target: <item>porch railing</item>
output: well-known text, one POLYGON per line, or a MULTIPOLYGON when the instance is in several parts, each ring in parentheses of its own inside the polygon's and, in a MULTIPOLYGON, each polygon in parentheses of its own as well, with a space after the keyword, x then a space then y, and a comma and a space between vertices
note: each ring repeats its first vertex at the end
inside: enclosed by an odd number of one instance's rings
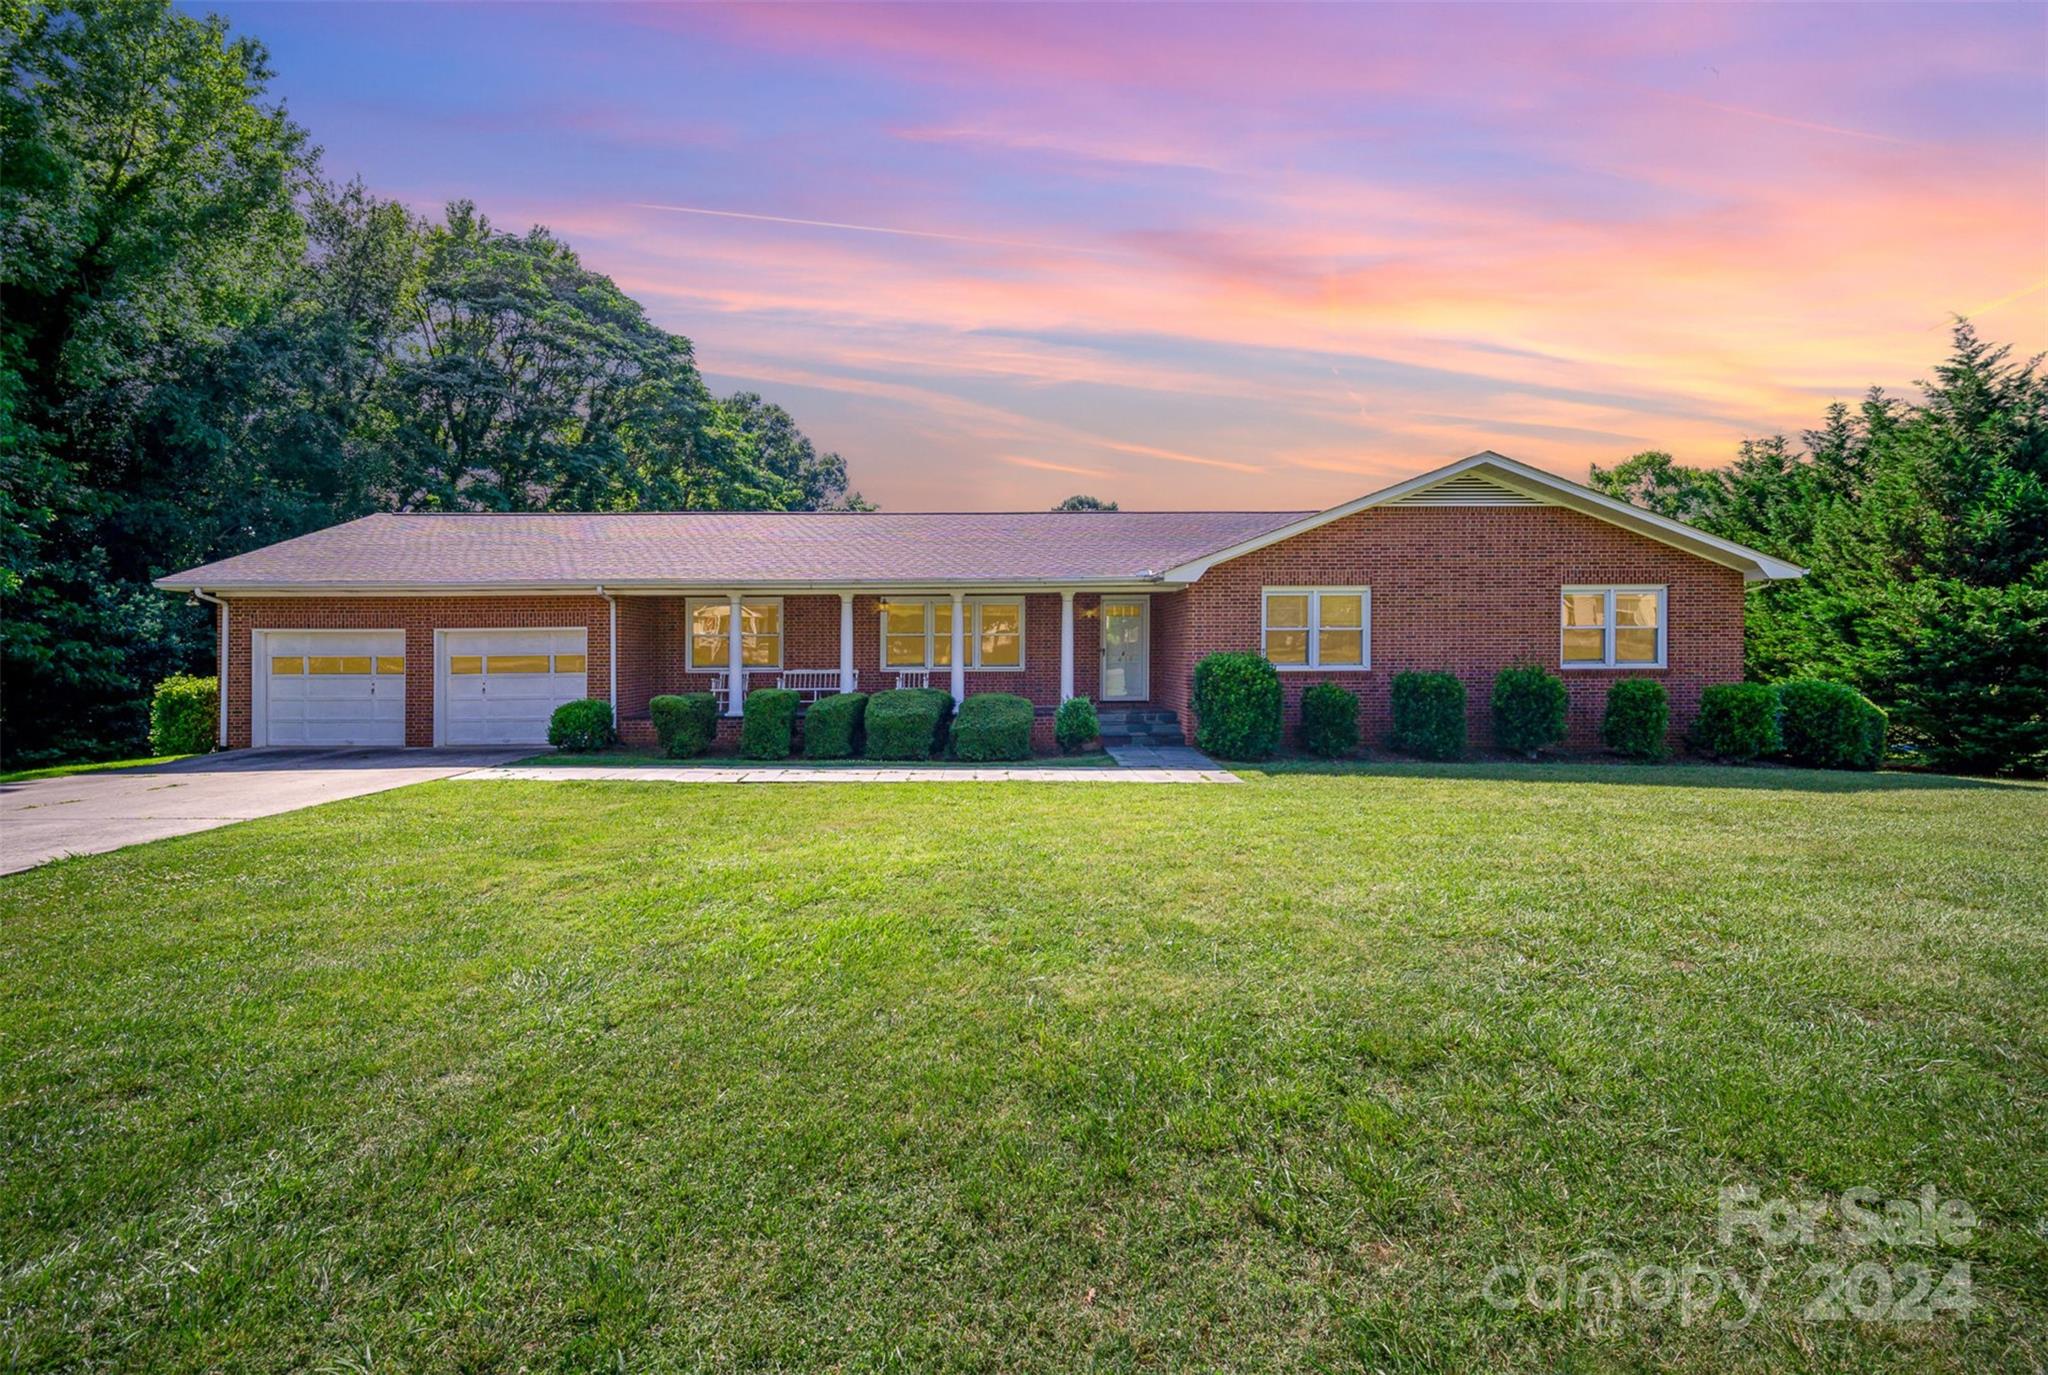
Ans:
MULTIPOLYGON (((781 670, 759 668, 741 670, 743 696, 748 678, 757 681, 765 677, 774 679, 776 686, 797 692, 802 702, 808 704, 839 692, 841 680, 839 670, 781 670)), ((728 698, 731 681, 729 671, 720 670, 710 673, 710 690, 722 699, 728 698)))
POLYGON ((800 700, 807 704, 837 693, 841 690, 841 676, 838 669, 823 670, 786 670, 779 673, 777 678, 778 686, 798 693, 800 700))
POLYGON ((929 688, 931 673, 927 669, 919 671, 900 671, 896 673, 894 683, 895 689, 902 690, 912 688, 929 688))

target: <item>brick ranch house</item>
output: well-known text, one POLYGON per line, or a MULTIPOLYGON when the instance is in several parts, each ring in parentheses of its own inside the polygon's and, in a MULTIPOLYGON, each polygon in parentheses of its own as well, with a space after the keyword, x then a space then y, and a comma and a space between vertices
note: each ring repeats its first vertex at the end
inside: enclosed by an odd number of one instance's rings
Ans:
POLYGON ((1799 577, 1802 569, 1487 451, 1321 512, 378 514, 164 578, 156 585, 215 605, 221 646, 221 742, 226 746, 541 744, 555 705, 581 696, 610 700, 626 742, 651 745, 650 698, 709 689, 736 719, 746 689, 780 684, 806 696, 913 685, 1025 695, 1039 709, 1035 743, 1050 746, 1052 709, 1072 694, 1093 697, 1108 715, 1172 713, 1189 726, 1192 670, 1212 650, 1262 650, 1281 669, 1291 730, 1303 689, 1330 680, 1358 693, 1366 739, 1385 736, 1393 672, 1451 669, 1468 683, 1474 741, 1489 739, 1491 676, 1510 663, 1536 661, 1560 670, 1569 684, 1571 743, 1593 744, 1608 684, 1625 675, 1657 676, 1669 687, 1674 736, 1690 725, 1703 687, 1742 677, 1744 582, 1799 577))

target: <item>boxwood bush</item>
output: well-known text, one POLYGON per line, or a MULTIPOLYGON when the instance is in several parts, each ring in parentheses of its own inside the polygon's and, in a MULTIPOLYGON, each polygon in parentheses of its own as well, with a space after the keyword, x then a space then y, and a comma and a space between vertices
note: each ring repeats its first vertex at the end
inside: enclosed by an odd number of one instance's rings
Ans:
POLYGON ((159 755, 178 755, 210 752, 216 747, 218 733, 219 685, 217 677, 174 675, 157 683, 152 699, 150 721, 150 742, 153 753, 159 755))
POLYGON ((552 712, 547 734, 547 742, 558 749, 573 753, 591 752, 611 748, 617 741, 610 704, 602 700, 585 698, 562 703, 552 712))
POLYGON ((703 753, 715 738, 721 704, 717 695, 707 692, 657 696, 650 700, 650 714, 658 745, 666 756, 672 758, 689 758, 703 753))
POLYGON ((1316 682, 1304 692, 1301 701, 1300 741, 1304 751, 1324 758, 1338 758, 1359 744, 1359 700, 1355 694, 1332 682, 1316 682))
POLYGON ((865 758, 883 760, 917 760, 930 758, 943 744, 953 703, 949 693, 937 689, 913 688, 874 693, 869 699, 865 714, 865 758))
POLYGON ((1626 678, 1614 682, 1609 688, 1601 732, 1603 742, 1617 752, 1637 760, 1652 761, 1664 758, 1669 720, 1668 697, 1662 682, 1649 678, 1626 678))
POLYGON ((1741 762, 1776 753, 1781 747, 1778 692, 1770 685, 1748 682, 1711 685, 1704 690, 1692 734, 1695 747, 1719 759, 1741 762))
POLYGON ((861 747, 868 696, 861 693, 842 693, 823 697, 811 705, 804 715, 803 754, 806 759, 843 759, 857 757, 861 747))
POLYGON ((743 703, 739 751, 742 757, 763 760, 787 759, 792 752, 795 715, 800 701, 799 694, 792 690, 779 688, 761 688, 747 693, 743 703))
POLYGON ((1820 768, 1875 769, 1884 758, 1887 721, 1884 712, 1849 686, 1815 679, 1797 679, 1777 685, 1784 755, 1795 763, 1820 768))
POLYGON ((1393 723, 1390 741, 1394 748, 1435 760, 1457 759, 1463 754, 1466 741, 1466 690, 1461 680, 1451 673, 1410 671, 1394 674, 1391 683, 1391 704, 1393 723))
POLYGON ((1099 717, 1091 700, 1083 696, 1077 696, 1062 702, 1055 714, 1055 738, 1060 750, 1069 753, 1076 752, 1100 737, 1099 717))
POLYGON ((1523 664, 1502 669, 1495 677, 1491 701, 1495 747, 1500 749, 1533 757, 1542 750, 1562 742, 1566 735, 1567 689, 1561 677, 1538 664, 1523 664))
POLYGON ((1196 747, 1223 759, 1250 760, 1268 757, 1280 743, 1282 732, 1282 691, 1276 668, 1260 654, 1245 652, 1218 652, 1205 656, 1194 669, 1192 705, 1197 718, 1196 747))
POLYGON ((1033 716, 1033 705, 1021 696, 999 693, 983 693, 969 696, 961 704, 951 726, 951 752, 955 758, 972 763, 1029 759, 1033 716))

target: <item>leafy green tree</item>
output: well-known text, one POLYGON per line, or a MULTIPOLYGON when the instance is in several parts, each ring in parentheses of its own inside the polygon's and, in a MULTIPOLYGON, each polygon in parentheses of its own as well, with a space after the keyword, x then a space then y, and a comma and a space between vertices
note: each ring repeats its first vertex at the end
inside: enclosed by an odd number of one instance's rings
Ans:
POLYGON ((207 669, 214 655, 211 609, 174 602, 149 586, 155 576, 373 511, 864 507, 836 454, 818 454, 784 411, 746 393, 721 403, 705 389, 688 340, 667 332, 545 228, 505 234, 466 202, 431 223, 355 184, 326 185, 305 134, 265 97, 270 73, 262 46, 154 0, 86 0, 66 7, 0 0, 0 678, 0 756, 22 761, 126 751, 144 740, 150 685, 175 672, 207 669))
POLYGON ((1678 464, 1670 452, 1645 450, 1609 470, 1593 464, 1589 484, 1605 494, 1678 520, 1697 525, 1715 518, 1727 499, 1726 478, 1717 471, 1696 469, 1678 464))
POLYGON ((842 456, 832 452, 820 454, 786 410, 750 392, 738 392, 718 403, 747 446, 749 459, 797 489, 789 510, 873 510, 858 491, 849 491, 846 466, 842 456))
POLYGON ((1766 681, 1813 675, 1849 683, 1889 711, 1896 735, 1942 767, 2036 775, 2048 771, 2048 388, 2035 361, 2016 363, 2007 348, 1991 346, 1965 320, 1956 326, 1951 354, 1922 385, 1924 400, 1910 405, 1872 391, 1856 410, 1837 404, 1797 451, 1781 436, 1745 443, 1731 467, 1721 473, 1684 468, 1659 455, 1643 455, 1594 476, 1603 490, 1660 510, 1810 568, 1806 579, 1755 587, 1749 593, 1747 655, 1749 676, 1766 681))
POLYGON ((1119 509, 1118 503, 1114 501, 1107 501, 1088 495, 1077 494, 1067 498, 1051 509, 1058 511, 1115 511, 1119 509))
POLYGON ((93 752, 111 738, 139 741, 146 728, 146 683, 196 657, 206 619, 148 590, 148 578, 168 570, 164 552, 186 543, 191 506, 175 495, 182 474, 158 470, 130 441, 154 377, 194 341, 249 322, 303 252, 303 228, 292 201, 312 161, 304 132, 262 95, 271 74, 261 45, 227 36, 224 21, 178 15, 162 0, 88 0, 67 9, 9 0, 0 22, 0 390, 0 513, 7 525, 0 588, 0 652, 7 662, 2 748, 11 756, 93 752))

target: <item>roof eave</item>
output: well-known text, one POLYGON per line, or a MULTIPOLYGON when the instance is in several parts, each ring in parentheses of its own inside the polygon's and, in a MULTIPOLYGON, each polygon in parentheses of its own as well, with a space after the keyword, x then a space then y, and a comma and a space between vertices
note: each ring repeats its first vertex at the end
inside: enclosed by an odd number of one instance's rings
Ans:
POLYGON ((156 580, 152 585, 164 593, 257 596, 399 596, 539 594, 590 595, 603 592, 623 595, 752 592, 902 592, 935 590, 1078 590, 1097 591, 1173 589, 1183 585, 1154 574, 1121 574, 1052 578, 987 578, 807 579, 652 580, 443 583, 354 581, 343 583, 263 581, 239 582, 175 575, 156 580))

